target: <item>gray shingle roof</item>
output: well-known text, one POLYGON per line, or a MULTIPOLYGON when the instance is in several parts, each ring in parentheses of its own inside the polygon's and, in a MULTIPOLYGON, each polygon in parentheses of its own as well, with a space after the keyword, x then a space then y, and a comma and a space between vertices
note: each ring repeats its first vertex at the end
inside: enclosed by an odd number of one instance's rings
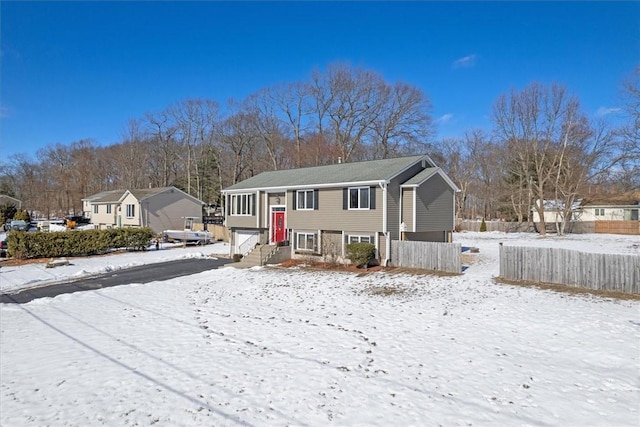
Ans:
MULTIPOLYGON (((82 200, 87 200, 93 203, 114 203, 120 200, 127 190, 121 189, 113 190, 106 191, 89 196, 82 200)), ((129 190, 137 200, 142 200, 151 196, 165 192, 175 188, 170 186, 169 187, 147 188, 129 190)), ((185 195, 199 201, 198 199, 185 193, 185 195)))
POLYGON ((131 192, 136 199, 141 200, 148 197, 158 194, 162 193, 171 189, 175 187, 159 187, 155 188, 133 189, 129 191, 131 192))
POLYGON ((437 172, 439 168, 437 167, 431 167, 423 170, 419 173, 402 184, 405 185, 417 185, 421 184, 424 180, 432 175, 437 172))
POLYGON ((226 188, 225 191, 265 188, 294 187, 356 182, 370 182, 387 180, 392 178, 400 172, 419 161, 427 157, 423 155, 407 157, 349 163, 344 163, 313 167, 264 172, 255 176, 226 188))
POLYGON ((94 203, 100 203, 117 202, 122 197, 126 190, 120 189, 114 190, 104 191, 90 196, 83 199, 84 200, 88 200, 94 203))

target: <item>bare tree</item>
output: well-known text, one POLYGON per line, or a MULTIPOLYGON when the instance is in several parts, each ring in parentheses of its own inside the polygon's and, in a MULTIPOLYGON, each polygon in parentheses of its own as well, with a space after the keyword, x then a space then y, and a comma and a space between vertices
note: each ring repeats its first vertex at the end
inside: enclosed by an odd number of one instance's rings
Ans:
POLYGON ((147 130, 148 139, 147 143, 151 145, 149 159, 150 165, 154 172, 155 178, 152 186, 163 187, 168 186, 177 176, 178 161, 182 159, 181 152, 174 137, 178 129, 170 110, 168 109, 156 114, 146 114, 144 119, 147 130))
POLYGON ((501 95, 494 106, 494 118, 496 134, 508 144, 508 154, 512 169, 519 177, 518 184, 524 184, 531 193, 531 202, 539 217, 539 233, 546 235, 545 210, 545 200, 554 194, 552 185, 561 152, 557 148, 562 145, 562 129, 570 126, 569 121, 577 119, 579 106, 576 99, 567 95, 565 88, 555 84, 548 88, 534 82, 519 92, 511 91, 510 96, 501 95))
POLYGON ((252 176, 261 171, 256 171, 255 165, 253 159, 254 149, 258 139, 258 136, 251 122, 251 118, 246 112, 239 109, 237 105, 230 101, 230 110, 235 111, 228 117, 222 121, 216 132, 216 137, 220 144, 223 157, 227 157, 229 164, 233 165, 230 176, 226 177, 227 185, 235 184, 241 180, 252 176))
POLYGON ((42 164, 46 165, 46 174, 50 177, 52 184, 51 191, 55 193, 51 196, 55 201, 55 211, 59 214, 65 216, 69 215, 72 211, 73 204, 72 191, 73 176, 71 151, 69 147, 57 142, 55 145, 49 146, 38 150, 37 155, 42 164))
POLYGON ((623 81, 622 88, 622 92, 626 122, 617 132, 617 137, 621 138, 622 148, 620 165, 622 173, 617 177, 619 182, 623 182, 628 183, 628 187, 624 190, 638 190, 640 187, 640 65, 637 65, 632 74, 623 81))
POLYGON ((286 156, 286 148, 285 125, 279 118, 276 110, 277 105, 274 101, 270 89, 264 89, 252 95, 244 102, 247 116, 246 116, 262 143, 270 160, 272 170, 277 170, 281 168, 286 156))
POLYGON ((216 125, 219 108, 217 103, 210 100, 192 99, 177 104, 171 110, 177 129, 175 137, 181 144, 181 158, 186 164, 184 169, 186 173, 186 192, 200 198, 202 194, 204 172, 199 169, 203 165, 202 157, 207 155, 210 151, 214 128, 216 125))
MULTIPOLYGON (((422 91, 415 87, 399 82, 392 86, 385 84, 380 88, 380 109, 371 125, 374 137, 374 158, 388 158, 399 154, 416 152, 416 146, 423 147, 433 133, 433 124, 430 114, 431 106, 429 101, 422 91)), ((423 151, 418 148, 418 152, 423 151)))
POLYGON ((274 113, 279 117, 284 126, 288 128, 291 132, 287 132, 282 129, 284 135, 289 137, 293 144, 295 154, 292 160, 293 166, 299 168, 306 165, 302 162, 305 139, 305 134, 311 131, 311 115, 313 111, 312 102, 312 85, 305 82, 294 82, 294 83, 279 85, 272 88, 268 91, 271 100, 274 104, 274 113))
POLYGON ((589 122, 581 112, 577 98, 568 95, 565 88, 555 84, 548 88, 535 83, 518 92, 512 91, 509 97, 501 96, 494 106, 495 133, 502 139, 507 149, 506 155, 513 193, 522 196, 525 192, 529 203, 539 215, 539 233, 546 234, 545 210, 548 203, 556 217, 554 221, 558 233, 563 234, 573 206, 586 184, 600 174, 608 170, 620 160, 613 154, 619 152, 617 144, 605 127, 589 122))

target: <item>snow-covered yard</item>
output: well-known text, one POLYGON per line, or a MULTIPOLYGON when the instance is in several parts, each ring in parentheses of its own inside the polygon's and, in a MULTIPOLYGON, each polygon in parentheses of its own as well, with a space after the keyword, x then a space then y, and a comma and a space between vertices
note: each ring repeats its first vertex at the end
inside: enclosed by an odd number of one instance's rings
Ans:
MULTIPOLYGON (((357 274, 299 269, 259 268, 244 270, 229 267, 163 282, 129 285, 64 295, 20 305, 0 304, 0 426, 47 425, 64 426, 121 425, 317 425, 640 426, 640 303, 636 300, 618 300, 497 284, 491 279, 498 274, 498 244, 556 246, 589 251, 640 254, 638 236, 586 235, 541 238, 527 234, 459 233, 454 240, 480 249, 463 275, 450 277, 383 273, 357 274)), ((72 265, 45 270, 42 265, 0 268, 0 285, 3 292, 136 264, 228 252, 226 244, 72 260, 72 265)))

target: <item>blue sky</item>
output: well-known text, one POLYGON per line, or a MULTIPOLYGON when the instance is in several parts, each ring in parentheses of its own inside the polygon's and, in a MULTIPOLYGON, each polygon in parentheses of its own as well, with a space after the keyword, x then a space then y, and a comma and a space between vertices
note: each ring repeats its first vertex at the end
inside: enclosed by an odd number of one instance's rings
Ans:
POLYGON ((0 2, 0 162, 16 152, 34 156, 38 148, 57 143, 67 144, 89 137, 104 146, 120 141, 128 120, 142 117, 147 112, 158 112, 176 102, 192 98, 212 99, 223 105, 230 98, 241 99, 262 88, 282 82, 306 80, 314 68, 341 61, 378 72, 389 82, 402 81, 420 88, 430 97, 438 127, 437 139, 460 135, 475 127, 489 129, 492 106, 498 96, 536 81, 546 84, 558 82, 580 98, 584 111, 593 118, 620 107, 620 83, 640 62, 640 2, 189 2, 0 2))

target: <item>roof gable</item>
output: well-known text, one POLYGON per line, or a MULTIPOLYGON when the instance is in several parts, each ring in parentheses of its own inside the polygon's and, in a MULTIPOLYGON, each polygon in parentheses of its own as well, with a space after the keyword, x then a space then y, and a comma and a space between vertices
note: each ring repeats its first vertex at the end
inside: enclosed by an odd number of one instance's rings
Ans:
POLYGON ((127 190, 121 189, 111 190, 101 192, 87 197, 81 200, 88 201, 91 203, 102 203, 117 202, 120 200, 127 190))
POLYGON ((391 179, 411 166, 423 160, 432 163, 428 156, 419 155, 407 157, 348 163, 341 163, 329 165, 295 169, 264 172, 228 187, 223 191, 248 190, 270 188, 284 188, 313 186, 333 184, 342 184, 372 182, 386 181, 391 179))
POLYGON ((430 167, 423 170, 419 173, 402 184, 402 187, 418 187, 431 178, 436 175, 441 176, 450 187, 456 192, 461 191, 453 181, 443 172, 441 168, 437 167, 430 167))
POLYGON ((197 203, 202 204, 205 203, 196 198, 173 186, 167 187, 149 188, 143 189, 121 190, 112 190, 99 193, 83 199, 92 203, 120 203, 129 194, 139 201, 150 198, 168 191, 176 191, 181 193, 186 197, 191 199, 197 203))

